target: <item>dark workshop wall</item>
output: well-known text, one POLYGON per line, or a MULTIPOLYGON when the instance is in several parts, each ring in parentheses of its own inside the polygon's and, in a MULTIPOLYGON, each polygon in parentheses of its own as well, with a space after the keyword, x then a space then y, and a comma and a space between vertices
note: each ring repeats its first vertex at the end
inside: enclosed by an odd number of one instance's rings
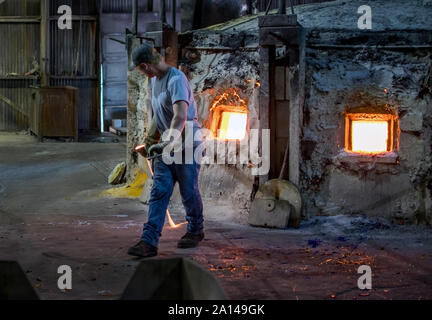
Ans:
POLYGON ((40 28, 40 24, 38 17, 40 14, 40 5, 39 0, 18 0, 14 1, 7 1, 0 3, 0 104, 0 131, 14 131, 28 129, 28 116, 32 102, 30 85, 38 85, 38 77, 34 76, 24 76, 24 74, 33 68, 32 64, 33 58, 39 62, 40 28))
MULTIPOLYGON (((47 38, 46 44, 48 49, 46 70, 41 69, 41 73, 46 74, 48 86, 61 86, 68 85, 80 88, 79 121, 79 130, 97 130, 99 125, 99 51, 98 28, 98 0, 47 0, 49 7, 47 38), (71 5, 74 17, 72 30, 60 30, 57 26, 58 15, 57 10, 60 5, 71 5)), ((41 56, 41 51, 43 46, 41 36, 41 0, 16 0, 0 2, 0 57, 0 130, 13 131, 27 129, 29 125, 27 116, 32 106, 31 86, 40 85, 40 75, 25 76, 33 67, 33 60, 37 61, 42 69, 41 56)))
POLYGON ((49 86, 63 86, 67 85, 79 88, 78 129, 82 131, 96 131, 99 127, 100 92, 99 85, 99 65, 98 14, 98 0, 50 0, 49 49, 49 86), (58 20, 57 8, 61 5, 70 5, 74 18, 71 30, 66 29, 62 30, 57 27, 57 18, 58 20))

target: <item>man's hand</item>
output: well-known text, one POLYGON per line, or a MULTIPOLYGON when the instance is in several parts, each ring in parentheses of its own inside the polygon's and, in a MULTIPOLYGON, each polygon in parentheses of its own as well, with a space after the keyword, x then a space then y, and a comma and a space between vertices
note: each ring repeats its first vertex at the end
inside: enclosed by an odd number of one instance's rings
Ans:
POLYGON ((142 145, 144 146, 139 148, 140 149, 135 149, 135 151, 139 154, 144 157, 148 157, 148 150, 150 149, 151 145, 150 145, 146 143, 146 144, 142 145))
POLYGON ((148 153, 148 156, 161 155, 163 151, 164 148, 170 143, 169 141, 165 141, 157 144, 152 145, 149 149, 147 153, 148 153))

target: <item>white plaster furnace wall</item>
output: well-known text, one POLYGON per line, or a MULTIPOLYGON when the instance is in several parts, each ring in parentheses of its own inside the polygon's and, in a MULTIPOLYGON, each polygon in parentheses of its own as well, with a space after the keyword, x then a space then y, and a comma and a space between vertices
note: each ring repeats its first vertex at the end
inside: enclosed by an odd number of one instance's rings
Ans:
POLYGON ((432 139, 432 93, 421 94, 424 87, 431 78, 432 72, 431 49, 405 51, 383 50, 368 48, 361 50, 333 50, 309 48, 306 52, 306 85, 305 118, 302 146, 302 191, 307 215, 364 214, 389 218, 404 222, 426 222, 431 223, 432 213, 431 201, 432 183, 431 143, 432 139), (342 161, 337 155, 344 147, 344 112, 347 106, 354 107, 368 106, 375 107, 386 105, 393 107, 399 117, 400 135, 397 164, 384 164, 376 163, 372 160, 366 163, 342 161))

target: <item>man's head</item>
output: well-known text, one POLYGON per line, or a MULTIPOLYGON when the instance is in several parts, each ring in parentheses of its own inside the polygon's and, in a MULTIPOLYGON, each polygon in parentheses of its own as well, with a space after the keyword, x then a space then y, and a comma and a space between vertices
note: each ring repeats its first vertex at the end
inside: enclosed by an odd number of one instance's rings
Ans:
POLYGON ((130 71, 137 69, 141 73, 145 75, 150 78, 154 77, 156 72, 156 68, 162 60, 161 56, 152 45, 148 44, 142 44, 134 49, 131 56, 132 60, 132 64, 129 68, 130 71))

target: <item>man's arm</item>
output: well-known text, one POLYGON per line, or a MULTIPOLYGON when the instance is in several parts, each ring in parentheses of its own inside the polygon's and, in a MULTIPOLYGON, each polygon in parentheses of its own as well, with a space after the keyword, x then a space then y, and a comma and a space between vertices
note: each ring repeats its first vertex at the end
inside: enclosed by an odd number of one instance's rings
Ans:
MULTIPOLYGON (((174 131, 178 130, 181 134, 186 124, 187 117, 187 113, 188 105, 185 101, 179 101, 173 104, 173 117, 170 126, 169 136, 172 136, 174 131)), ((160 135, 157 129, 156 122, 153 116, 150 127, 148 135, 145 141, 146 144, 152 145, 158 142, 160 135)))
POLYGON ((187 117, 188 104, 184 101, 179 101, 173 104, 173 113, 174 113, 170 126, 169 137, 173 136, 175 130, 180 131, 178 132, 182 133, 186 123, 187 117))
POLYGON ((182 133, 184 129, 187 119, 188 104, 189 98, 191 94, 190 90, 190 86, 185 76, 177 75, 169 81, 167 89, 172 100, 173 108, 173 117, 170 126, 169 137, 175 137, 176 130, 182 133))
MULTIPOLYGON (((180 100, 173 104, 173 117, 170 126, 169 133, 168 137, 180 138, 175 135, 175 132, 180 132, 180 136, 183 131, 186 123, 187 117, 188 104, 184 101, 180 100)), ((164 141, 154 145, 148 150, 148 155, 152 156, 154 152, 156 154, 162 154, 163 150, 168 144, 172 142, 172 140, 168 141, 164 141)))

